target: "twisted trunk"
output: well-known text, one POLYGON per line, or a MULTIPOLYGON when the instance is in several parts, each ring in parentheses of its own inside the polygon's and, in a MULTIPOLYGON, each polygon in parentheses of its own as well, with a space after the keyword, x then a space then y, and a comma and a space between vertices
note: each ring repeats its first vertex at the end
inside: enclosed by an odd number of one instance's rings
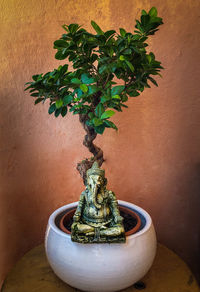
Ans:
POLYGON ((95 156, 89 159, 86 159, 82 161, 77 164, 77 169, 79 172, 82 178, 85 185, 86 185, 86 173, 89 168, 91 168, 95 160, 96 161, 97 161, 100 167, 103 164, 104 160, 103 155, 103 151, 93 143, 94 139, 96 138, 97 134, 94 129, 86 124, 87 116, 85 115, 79 115, 79 119, 83 127, 86 132, 86 134, 84 138, 83 145, 87 147, 89 151, 95 156))

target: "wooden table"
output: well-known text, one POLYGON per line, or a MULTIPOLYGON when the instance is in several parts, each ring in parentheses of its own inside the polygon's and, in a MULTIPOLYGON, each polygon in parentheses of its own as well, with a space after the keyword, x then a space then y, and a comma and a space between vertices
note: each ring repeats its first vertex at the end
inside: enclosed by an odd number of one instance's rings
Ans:
MULTIPOLYGON (((14 267, 7 277, 2 288, 1 292, 57 292, 80 291, 67 285, 56 276, 51 269, 47 261, 45 254, 44 246, 41 245, 36 247, 23 256, 21 260, 14 267)), ((141 291, 148 292, 200 292, 200 290, 195 279, 187 265, 173 252, 164 246, 159 244, 156 258, 152 267, 148 273, 142 280, 147 287, 141 291)), ((133 286, 123 290, 124 292, 139 291, 133 286)))

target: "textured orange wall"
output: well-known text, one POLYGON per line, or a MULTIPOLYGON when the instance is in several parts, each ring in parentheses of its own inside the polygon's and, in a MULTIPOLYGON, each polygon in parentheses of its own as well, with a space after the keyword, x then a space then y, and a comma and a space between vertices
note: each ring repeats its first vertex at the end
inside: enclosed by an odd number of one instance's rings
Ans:
POLYGON ((93 18, 104 30, 122 27, 133 31, 135 20, 139 15, 142 8, 148 10, 151 6, 156 6, 165 23, 160 30, 151 40, 151 48, 166 69, 163 73, 163 79, 158 80, 159 88, 148 89, 138 98, 133 98, 128 102, 129 108, 122 113, 116 115, 113 119, 119 127, 119 131, 107 130, 104 136, 98 138, 96 142, 104 149, 106 160, 105 165, 110 189, 114 190, 119 198, 138 204, 148 210, 153 218, 159 240, 175 251, 187 261, 197 275, 199 271, 200 249, 200 224, 199 220, 200 204, 200 189, 199 84, 199 64, 200 2, 196 0, 163 1, 131 0, 122 1, 68 0, 28 0, 1 0, 0 5, 1 29, 0 56, 1 71, 0 84, 1 119, 0 172, 0 280, 4 277, 13 264, 28 250, 43 241, 46 224, 50 213, 61 205, 77 200, 83 187, 81 180, 75 168, 78 161, 90 155, 82 144, 84 132, 75 116, 68 115, 65 119, 52 117, 47 114, 47 105, 34 106, 32 98, 23 92, 24 84, 34 74, 51 70, 60 64, 54 58, 53 41, 63 33, 61 25, 65 23, 77 22, 92 30, 89 23, 93 18))

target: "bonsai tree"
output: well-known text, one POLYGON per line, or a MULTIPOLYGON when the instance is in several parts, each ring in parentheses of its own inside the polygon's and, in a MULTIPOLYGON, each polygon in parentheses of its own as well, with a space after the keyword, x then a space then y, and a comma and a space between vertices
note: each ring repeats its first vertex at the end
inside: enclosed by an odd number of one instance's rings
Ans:
POLYGON ((77 168, 85 184, 86 181, 86 172, 96 160, 100 167, 104 161, 103 151, 93 143, 98 134, 103 134, 106 128, 112 128, 117 130, 117 126, 109 119, 114 115, 116 111, 121 112, 123 108, 127 108, 126 103, 129 97, 131 98, 139 96, 144 89, 150 87, 149 82, 157 86, 157 81, 151 76, 160 75, 160 70, 163 69, 160 62, 156 60, 154 53, 146 51, 148 37, 155 34, 159 26, 163 23, 161 18, 157 16, 157 9, 153 6, 148 13, 142 9, 140 21, 136 20, 135 29, 133 33, 120 28, 118 33, 114 30, 109 30, 105 32, 92 20, 91 24, 96 33, 93 34, 87 31, 77 24, 63 25, 65 32, 60 39, 54 42, 54 47, 57 51, 54 57, 59 60, 67 60, 68 64, 61 65, 56 69, 45 74, 39 74, 32 76, 33 81, 26 83, 29 86, 24 90, 30 90, 31 96, 35 97, 35 104, 42 103, 49 99, 49 106, 48 113, 52 114, 56 117, 60 116, 65 117, 68 111, 79 115, 79 120, 86 132, 83 143, 93 155, 91 159, 86 159, 78 163, 77 168), (69 64, 71 64, 72 71, 68 70, 69 64))

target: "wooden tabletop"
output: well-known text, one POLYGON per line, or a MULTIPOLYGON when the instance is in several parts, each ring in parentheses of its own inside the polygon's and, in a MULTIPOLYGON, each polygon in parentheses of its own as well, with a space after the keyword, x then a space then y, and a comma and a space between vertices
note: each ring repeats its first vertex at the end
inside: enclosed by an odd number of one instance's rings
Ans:
MULTIPOLYGON (((22 257, 9 274, 6 279, 2 288, 1 292, 57 292, 80 291, 80 290, 71 287, 63 282, 54 274, 47 261, 45 254, 44 246, 41 245, 34 248, 22 257)), ((148 292, 200 292, 200 290, 195 279, 187 265, 174 253, 164 246, 159 244, 156 257, 153 266, 146 276, 142 280, 147 287, 141 291, 148 292)), ((125 292, 138 291, 133 285, 127 289, 123 290, 125 292)))

